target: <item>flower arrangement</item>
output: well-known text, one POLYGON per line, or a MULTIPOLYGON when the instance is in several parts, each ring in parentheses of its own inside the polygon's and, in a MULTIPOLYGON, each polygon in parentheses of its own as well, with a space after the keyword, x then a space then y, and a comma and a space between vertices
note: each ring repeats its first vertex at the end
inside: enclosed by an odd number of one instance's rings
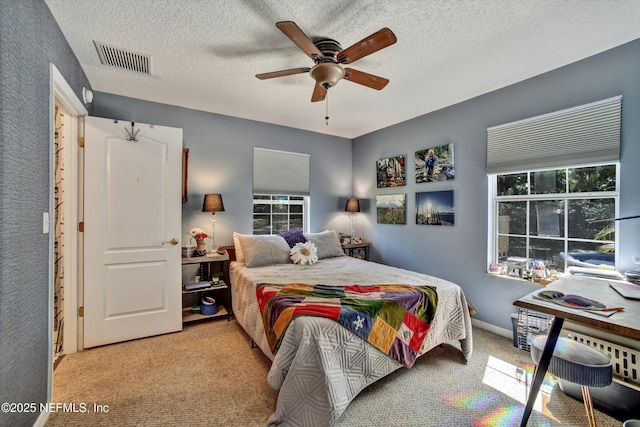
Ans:
POLYGON ((196 241, 198 239, 204 239, 210 237, 200 228, 192 228, 188 234, 188 235, 192 236, 190 238, 190 243, 195 237, 196 241))
POLYGON ((290 252, 290 257, 292 261, 296 264, 302 265, 309 264, 313 264, 318 262, 317 247, 311 242, 299 242, 293 247, 290 252))
POLYGON ((209 237, 201 228, 192 228, 188 234, 190 237, 190 243, 192 243, 194 238, 196 239, 196 246, 193 253, 193 256, 206 256, 206 246, 205 239, 209 237))

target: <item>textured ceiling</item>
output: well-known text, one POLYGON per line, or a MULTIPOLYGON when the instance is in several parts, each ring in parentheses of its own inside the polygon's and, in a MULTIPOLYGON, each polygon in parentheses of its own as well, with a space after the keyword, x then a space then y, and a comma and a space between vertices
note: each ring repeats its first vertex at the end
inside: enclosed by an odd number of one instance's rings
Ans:
POLYGON ((45 0, 80 62, 94 90, 350 138, 359 136, 474 97, 582 59, 640 37, 640 0, 352 0, 174 0, 45 0), (254 74, 293 68, 313 66, 313 62, 275 27, 275 22, 292 19, 310 38, 324 36, 338 40, 345 48, 384 27, 389 27, 397 37, 397 43, 355 62, 352 68, 387 78, 391 81, 381 92, 347 81, 342 81, 328 92, 329 125, 324 124, 326 102, 310 103, 314 82, 307 73, 261 81, 254 74), (101 65, 93 40, 151 56, 151 77, 101 65))

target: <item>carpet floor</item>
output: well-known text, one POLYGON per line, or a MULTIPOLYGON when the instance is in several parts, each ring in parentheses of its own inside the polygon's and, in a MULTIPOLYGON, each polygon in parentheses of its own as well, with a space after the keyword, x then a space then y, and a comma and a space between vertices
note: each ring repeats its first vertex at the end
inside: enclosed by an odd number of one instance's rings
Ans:
MULTIPOLYGON (((54 371, 53 403, 76 404, 77 412, 61 409, 50 415, 47 426, 262 426, 275 409, 277 394, 265 381, 271 362, 258 348, 250 349, 250 340, 236 321, 214 320, 187 324, 182 332, 153 337, 100 347, 65 356, 54 371)), ((474 352, 469 363, 465 364, 460 352, 450 344, 438 347, 419 359, 411 369, 401 369, 365 389, 351 403, 334 427, 370 426, 456 426, 513 426, 519 424, 532 374, 533 365, 529 354, 513 347, 510 339, 474 328, 474 352)), ((528 426, 588 426, 583 404, 561 392, 552 377, 547 376, 528 426)), ((596 419, 600 427, 620 427, 622 422, 597 410, 596 419)))

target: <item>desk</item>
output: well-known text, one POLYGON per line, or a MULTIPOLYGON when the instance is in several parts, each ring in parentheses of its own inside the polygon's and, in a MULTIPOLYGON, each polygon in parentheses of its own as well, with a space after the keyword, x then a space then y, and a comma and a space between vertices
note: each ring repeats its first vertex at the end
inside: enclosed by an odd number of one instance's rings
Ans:
POLYGON ((527 424, 532 408, 549 365, 553 351, 565 319, 568 319, 576 323, 607 331, 614 334, 640 340, 640 300, 625 299, 608 286, 608 280, 595 279, 576 276, 566 276, 517 300, 512 304, 516 306, 534 310, 555 316, 550 328, 547 341, 539 363, 536 369, 525 409, 520 426, 523 427, 527 424), (609 317, 582 310, 573 309, 539 299, 533 296, 543 289, 557 291, 567 294, 578 294, 600 302, 608 306, 625 306, 625 311, 615 313, 609 317))

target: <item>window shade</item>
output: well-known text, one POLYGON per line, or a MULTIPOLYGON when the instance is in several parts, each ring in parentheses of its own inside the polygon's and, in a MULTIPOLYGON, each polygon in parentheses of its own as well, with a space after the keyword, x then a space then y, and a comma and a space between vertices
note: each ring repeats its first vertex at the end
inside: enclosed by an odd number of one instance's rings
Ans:
POLYGON ((619 160, 621 103, 622 97, 618 96, 592 103, 493 127, 487 129, 487 173, 502 173, 552 167, 570 166, 588 163, 619 160))
POLYGON ((304 154, 257 148, 254 147, 253 176, 253 194, 303 195, 309 195, 309 174, 310 154, 304 154))

